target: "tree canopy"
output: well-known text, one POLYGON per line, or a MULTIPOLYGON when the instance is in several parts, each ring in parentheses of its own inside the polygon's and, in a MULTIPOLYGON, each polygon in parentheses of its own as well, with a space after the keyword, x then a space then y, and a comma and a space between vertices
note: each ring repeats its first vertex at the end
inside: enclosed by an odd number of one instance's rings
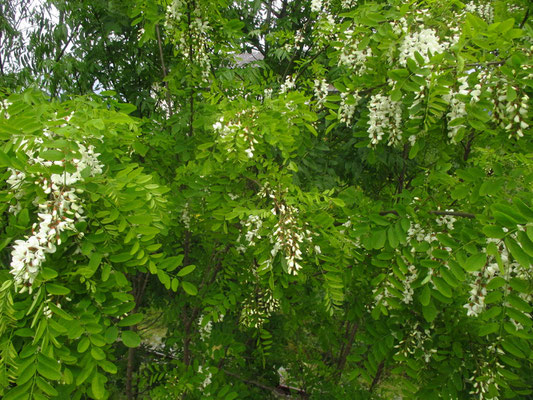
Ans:
POLYGON ((285 397, 320 399, 533 399, 533 155, 531 97, 533 90, 533 26, 529 17, 533 7, 527 0, 460 1, 266 0, 52 0, 40 2, 7 0, 0 4, 0 339, 0 396, 4 399, 264 399, 285 397))

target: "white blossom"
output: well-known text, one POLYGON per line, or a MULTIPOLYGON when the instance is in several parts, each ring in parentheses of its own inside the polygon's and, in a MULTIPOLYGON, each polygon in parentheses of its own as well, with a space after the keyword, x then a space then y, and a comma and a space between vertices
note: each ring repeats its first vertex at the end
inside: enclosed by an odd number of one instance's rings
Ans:
POLYGON ((325 103, 328 93, 328 84, 326 80, 324 79, 318 80, 320 79, 315 79, 314 82, 314 94, 317 100, 317 107, 319 108, 325 103))
POLYGON ((311 11, 313 12, 317 12, 321 11, 322 7, 322 0, 311 0, 311 11))
POLYGON ((400 46, 399 64, 405 67, 409 58, 414 59, 416 51, 424 58, 425 63, 429 63, 429 53, 433 54, 445 52, 446 48, 443 44, 440 43, 437 34, 431 29, 427 28, 417 32, 407 34, 404 38, 400 46))
POLYGON ((289 76, 287 76, 284 83, 281 85, 279 93, 281 94, 285 93, 295 88, 295 77, 289 76))
MULTIPOLYGON (((93 145, 86 145, 77 141, 78 150, 80 157, 68 162, 75 167, 75 171, 47 176, 43 174, 31 176, 35 184, 39 185, 47 196, 44 200, 36 199, 38 222, 33 225, 31 235, 26 237, 26 240, 16 240, 13 248, 10 273, 14 276, 15 283, 31 285, 38 274, 41 266, 46 260, 45 253, 54 253, 57 245, 61 244, 60 234, 66 230, 75 231, 75 222, 84 221, 83 201, 76 193, 80 190, 73 187, 79 182, 83 180, 81 172, 87 170, 91 177, 103 173, 103 166, 99 161, 93 145)), ((22 141, 18 146, 29 156, 28 164, 40 164, 46 167, 56 165, 64 167, 68 161, 59 161, 49 162, 36 155, 41 149, 32 149, 27 141, 22 141)), ((13 192, 17 192, 28 176, 23 172, 11 169, 11 175, 7 182, 13 192)), ((36 145, 40 145, 43 141, 35 140, 36 145)))
POLYGON ((401 124, 401 102, 392 101, 389 96, 386 96, 380 93, 377 93, 372 96, 369 103, 369 112, 368 131, 372 146, 376 145, 382 140, 385 133, 389 132, 389 138, 388 145, 392 145, 397 143, 402 139, 401 124))

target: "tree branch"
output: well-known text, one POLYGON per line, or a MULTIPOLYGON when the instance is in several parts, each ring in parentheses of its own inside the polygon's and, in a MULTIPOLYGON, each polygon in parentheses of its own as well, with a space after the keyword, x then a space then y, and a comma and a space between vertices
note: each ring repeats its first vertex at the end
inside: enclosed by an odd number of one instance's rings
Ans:
POLYGON ((155 29, 156 27, 156 33, 157 35, 159 52, 163 75, 163 83, 166 89, 166 99, 170 117, 172 117, 173 113, 171 105, 171 101, 168 83, 168 81, 166 81, 167 74, 166 65, 165 67, 164 57, 161 38, 160 33, 159 24, 156 24, 155 29))
MULTIPOLYGON (((475 214, 463 212, 448 211, 432 210, 428 212, 431 214, 438 215, 445 215, 461 217, 466 218, 475 218, 476 216, 475 214)), ((399 215, 397 211, 395 210, 385 210, 387 211, 382 211, 378 213, 383 216, 384 215, 390 214, 399 215)))
POLYGON ((358 324, 354 322, 351 327, 348 321, 346 336, 347 340, 346 344, 342 346, 340 351, 336 374, 337 374, 337 379, 338 381, 341 377, 346 364, 347 358, 351 351, 354 341, 356 333, 358 329, 358 324))

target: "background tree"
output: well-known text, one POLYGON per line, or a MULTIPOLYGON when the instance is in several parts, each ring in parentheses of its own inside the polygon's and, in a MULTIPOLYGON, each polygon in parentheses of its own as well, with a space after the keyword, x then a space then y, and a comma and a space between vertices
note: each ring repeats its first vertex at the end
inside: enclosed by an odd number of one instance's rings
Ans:
MULTIPOLYGON (((533 211, 531 188, 531 43, 530 4, 518 1, 469 2, 331 1, 298 2, 173 0, 124 2, 48 2, 30 12, 35 25, 25 50, 2 49, 3 65, 15 65, 16 54, 24 54, 21 65, 1 74, 5 94, 0 113, 2 196, 0 299, 0 390, 5 398, 273 398, 286 395, 315 398, 481 398, 529 398, 531 390, 533 211)), ((1 38, 17 39, 17 12, 8 11, 1 38)))

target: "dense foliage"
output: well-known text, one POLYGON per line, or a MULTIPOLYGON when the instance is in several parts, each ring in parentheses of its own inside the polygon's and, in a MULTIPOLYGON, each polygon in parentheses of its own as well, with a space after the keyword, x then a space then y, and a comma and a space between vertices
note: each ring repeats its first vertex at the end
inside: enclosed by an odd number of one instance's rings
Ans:
POLYGON ((0 395, 5 400, 58 398, 197 399, 275 398, 283 396, 323 399, 480 399, 533 398, 533 147, 531 122, 533 28, 529 1, 363 0, 262 1, 190 0, 51 0, 36 6, 29 1, 7 1, 0 5, 0 212, 0 395))

